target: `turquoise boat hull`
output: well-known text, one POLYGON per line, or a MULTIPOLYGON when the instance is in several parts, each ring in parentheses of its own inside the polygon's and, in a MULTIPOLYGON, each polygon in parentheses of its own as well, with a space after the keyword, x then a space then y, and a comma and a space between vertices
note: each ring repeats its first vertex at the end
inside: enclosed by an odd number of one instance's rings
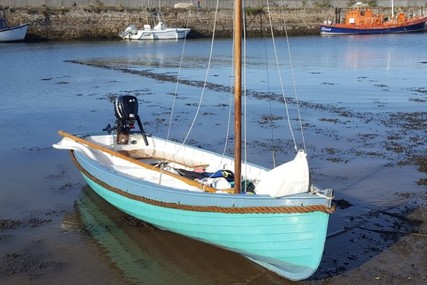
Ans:
POLYGON ((322 211, 296 212, 270 211, 264 209, 281 209, 285 207, 324 205, 331 202, 323 197, 307 193, 280 198, 273 198, 266 195, 230 194, 185 191, 173 189, 123 175, 115 171, 101 166, 80 152, 72 152, 75 162, 89 186, 100 196, 108 202, 122 211, 136 218, 154 225, 159 228, 208 243, 235 252, 244 256, 279 275, 291 280, 300 280, 308 278, 317 270, 322 258, 328 223, 329 214, 322 211))

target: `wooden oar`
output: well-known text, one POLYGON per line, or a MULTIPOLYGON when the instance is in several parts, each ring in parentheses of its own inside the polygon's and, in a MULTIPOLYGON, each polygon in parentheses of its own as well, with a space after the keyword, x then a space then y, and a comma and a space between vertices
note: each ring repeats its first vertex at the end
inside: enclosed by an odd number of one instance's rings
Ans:
POLYGON ((175 178, 184 182, 189 185, 196 187, 204 191, 214 193, 218 191, 222 191, 230 193, 234 193, 234 189, 218 189, 198 182, 171 172, 163 170, 161 168, 148 164, 125 155, 108 148, 102 146, 92 142, 90 142, 84 139, 73 135, 61 130, 57 133, 62 136, 70 139, 74 141, 87 146, 91 148, 96 149, 132 163, 145 168, 151 170, 165 174, 175 178))

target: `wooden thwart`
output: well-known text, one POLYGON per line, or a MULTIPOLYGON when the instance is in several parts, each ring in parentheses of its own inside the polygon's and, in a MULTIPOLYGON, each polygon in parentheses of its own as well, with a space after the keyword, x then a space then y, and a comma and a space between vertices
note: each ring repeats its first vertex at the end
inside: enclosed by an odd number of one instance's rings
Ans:
POLYGON ((86 140, 82 138, 75 136, 64 131, 58 131, 58 134, 62 136, 70 139, 94 149, 96 149, 103 152, 122 159, 147 169, 162 173, 175 178, 182 181, 191 186, 196 187, 201 190, 214 193, 220 191, 231 193, 235 193, 233 189, 217 189, 208 185, 206 185, 171 172, 164 170, 160 168, 143 162, 133 158, 121 153, 86 140))

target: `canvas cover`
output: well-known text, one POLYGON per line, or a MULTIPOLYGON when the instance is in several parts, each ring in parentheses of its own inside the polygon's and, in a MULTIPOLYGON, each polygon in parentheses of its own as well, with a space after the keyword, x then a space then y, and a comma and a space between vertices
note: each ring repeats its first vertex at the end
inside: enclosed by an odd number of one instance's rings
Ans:
POLYGON ((294 194, 308 192, 310 183, 309 170, 306 154, 303 150, 299 150, 294 159, 275 168, 267 172, 256 185, 255 190, 256 194, 266 194, 273 197, 280 197, 294 194))

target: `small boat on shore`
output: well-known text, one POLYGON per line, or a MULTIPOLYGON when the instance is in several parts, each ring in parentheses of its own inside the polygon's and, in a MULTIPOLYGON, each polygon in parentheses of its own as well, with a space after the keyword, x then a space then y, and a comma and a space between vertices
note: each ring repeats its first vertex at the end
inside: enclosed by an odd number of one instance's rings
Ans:
MULTIPOLYGON (((290 280, 301 280, 310 277, 317 269, 322 259, 327 232, 329 216, 335 210, 332 201, 335 191, 312 184, 305 143, 299 146, 294 135, 284 91, 281 98, 294 145, 293 155, 282 163, 268 168, 248 162, 242 155, 246 149, 242 129, 246 117, 243 106, 246 90, 243 84, 246 72, 242 71, 246 61, 241 47, 247 45, 244 36, 243 5, 242 0, 236 0, 234 21, 233 56, 234 85, 232 89, 234 94, 234 150, 230 152, 232 156, 226 156, 226 150, 215 153, 197 146, 167 138, 157 137, 146 133, 138 113, 138 99, 130 95, 118 96, 114 103, 116 121, 113 127, 109 125, 101 132, 90 132, 78 134, 58 132, 63 138, 53 146, 57 149, 69 150, 73 161, 87 183, 98 195, 125 213, 159 228, 216 246, 239 254, 275 273, 290 280), (139 128, 139 132, 134 131, 135 123, 139 128)), ((224 126, 233 125, 231 116, 225 119, 224 126)), ((300 120, 301 140, 305 141, 300 120)))
POLYGON ((29 24, 23 24, 15 26, 10 27, 8 25, 5 17, 3 11, 0 11, 0 42, 9 42, 20 41, 24 40, 29 27, 29 24))
POLYGON ((393 12, 390 18, 386 17, 382 14, 374 14, 370 8, 364 6, 360 1, 354 5, 354 7, 346 12, 345 20, 341 23, 337 12, 336 22, 327 21, 320 25, 320 35, 347 35, 370 34, 408 33, 415 32, 420 32, 426 29, 425 24, 427 20, 427 16, 421 16, 408 15, 402 12, 401 12, 395 17, 393 12))

